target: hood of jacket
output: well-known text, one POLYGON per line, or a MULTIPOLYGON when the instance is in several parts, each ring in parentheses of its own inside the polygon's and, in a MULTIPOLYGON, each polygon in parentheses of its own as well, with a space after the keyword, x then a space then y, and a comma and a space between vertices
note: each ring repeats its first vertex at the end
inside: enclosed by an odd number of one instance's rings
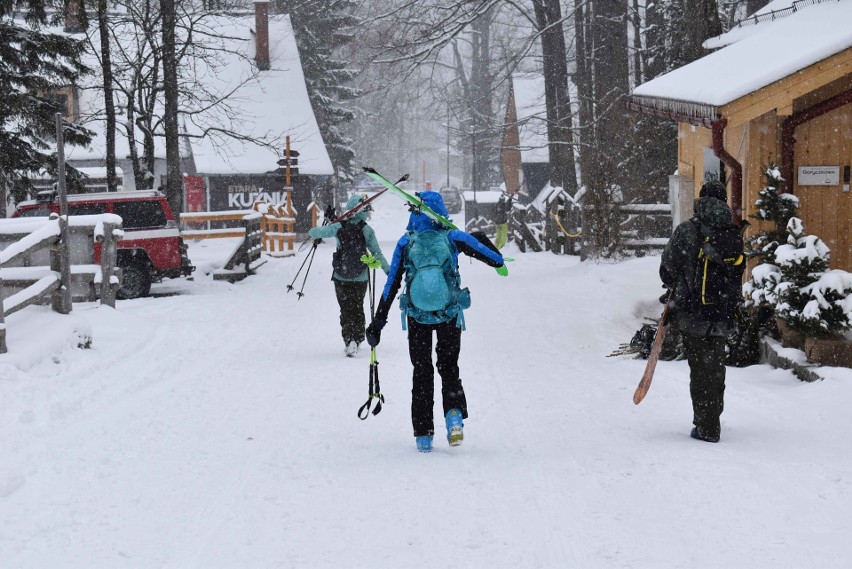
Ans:
POLYGON ((716 198, 708 197, 701 197, 695 203, 695 215, 705 226, 717 229, 727 227, 732 224, 732 211, 726 203, 716 198))
MULTIPOLYGON (((439 229, 443 227, 441 224, 433 220, 424 214, 413 212, 410 216, 408 224, 406 228, 407 231, 422 231, 439 229)), ((424 191, 417 194, 424 204, 430 208, 436 213, 444 217, 448 217, 448 212, 444 203, 440 193, 433 191, 424 191)))
MULTIPOLYGON (((345 206, 345 211, 349 211, 358 205, 362 200, 366 198, 365 194, 359 194, 357 193, 350 197, 345 206)), ((369 212, 364 208, 363 208, 351 216, 347 221, 355 222, 362 221, 367 222, 369 212)))

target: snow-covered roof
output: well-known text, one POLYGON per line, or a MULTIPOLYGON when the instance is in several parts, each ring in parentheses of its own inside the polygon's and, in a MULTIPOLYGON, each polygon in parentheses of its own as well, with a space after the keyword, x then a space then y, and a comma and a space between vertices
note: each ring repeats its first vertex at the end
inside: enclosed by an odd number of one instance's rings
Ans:
POLYGON ((544 163, 549 162, 546 111, 543 75, 536 73, 519 73, 512 76, 512 81, 514 92, 520 143, 521 159, 523 163, 544 163))
MULTIPOLYGON (((852 47, 852 0, 824 0, 817 4, 798 2, 796 11, 784 16, 754 24, 747 32, 730 32, 726 40, 718 40, 727 47, 641 85, 634 90, 631 99, 635 103, 658 110, 714 118, 718 117, 718 108, 793 74, 822 60, 852 47)), ((788 0, 777 0, 763 9, 790 7, 793 3, 788 0)))
MULTIPOLYGON (((310 102, 293 29, 288 15, 269 17, 269 30, 270 70, 259 72, 255 77, 240 85, 252 70, 246 68, 245 55, 253 58, 255 48, 253 36, 254 16, 221 18, 220 29, 233 40, 233 49, 244 55, 230 54, 231 60, 210 80, 223 93, 236 89, 232 97, 244 115, 236 127, 241 133, 262 137, 271 137, 278 141, 276 150, 233 139, 215 140, 210 138, 192 139, 191 145, 196 167, 199 173, 215 174, 267 172, 276 168, 276 161, 284 155, 285 136, 290 135, 291 147, 300 153, 298 160, 300 173, 312 175, 333 175, 333 169, 310 102)), ((188 126, 189 133, 199 133, 201 128, 188 126)))
MULTIPOLYGON (((181 126, 190 136, 203 134, 205 128, 233 130, 246 140, 239 140, 215 134, 182 142, 181 154, 186 157, 192 154, 197 172, 201 174, 266 173, 277 168, 276 161, 284 155, 285 136, 290 135, 292 148, 299 152, 299 172, 310 175, 331 175, 333 169, 310 102, 294 34, 289 16, 269 16, 270 70, 259 72, 254 64, 255 44, 254 36, 255 18, 253 14, 246 15, 206 16, 204 25, 207 30, 215 30, 216 34, 198 34, 214 56, 212 60, 196 59, 193 63, 194 76, 203 82, 206 90, 227 97, 228 114, 221 109, 193 114, 192 120, 185 120, 181 126), (274 149, 251 142, 252 138, 276 141, 274 149)), ((89 148, 67 148, 66 153, 68 160, 104 159, 106 146, 100 73, 94 73, 81 79, 80 109, 83 125, 96 134, 89 148)), ((121 129, 117 129, 116 156, 129 156, 129 144, 121 129)), ((165 158, 165 140, 161 137, 155 137, 155 156, 165 158)), ((87 66, 99 71, 100 67, 95 54, 88 54, 87 66)), ((187 106, 202 104, 181 100, 181 111, 193 111, 187 106)), ((95 29, 93 43, 96 47, 99 42, 95 29)), ((114 36, 123 37, 113 29, 114 36)), ((118 120, 126 120, 120 113, 118 120)))

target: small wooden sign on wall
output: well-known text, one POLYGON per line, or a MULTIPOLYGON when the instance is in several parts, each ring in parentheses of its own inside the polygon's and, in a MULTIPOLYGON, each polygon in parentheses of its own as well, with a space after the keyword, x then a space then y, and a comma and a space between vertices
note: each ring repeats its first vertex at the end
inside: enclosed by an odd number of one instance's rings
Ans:
POLYGON ((840 185, 840 166, 798 166, 798 185, 840 185))

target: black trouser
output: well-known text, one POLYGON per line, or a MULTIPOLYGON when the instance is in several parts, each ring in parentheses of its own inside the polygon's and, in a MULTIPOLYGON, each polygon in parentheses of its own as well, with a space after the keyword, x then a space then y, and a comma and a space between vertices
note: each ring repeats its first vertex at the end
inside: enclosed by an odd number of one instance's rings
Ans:
POLYGON ((694 417, 693 422, 701 435, 714 438, 720 436, 720 416, 723 410, 725 383, 726 338, 716 336, 702 336, 683 333, 683 343, 690 369, 690 391, 693 405, 694 417))
POLYGON ((333 279, 336 295, 340 310, 340 324, 344 344, 353 341, 360 343, 365 339, 365 324, 364 301, 368 286, 368 281, 341 281, 333 279))
POLYGON ((415 436, 434 435, 433 413, 434 401, 434 369, 432 363, 432 338, 434 330, 437 336, 436 353, 437 358, 436 365, 442 381, 442 398, 444 414, 454 408, 461 409, 463 419, 468 417, 466 400, 459 374, 458 360, 461 342, 461 330, 454 321, 431 325, 421 324, 408 317, 408 331, 409 353, 413 368, 412 404, 411 403, 412 421, 415 436))

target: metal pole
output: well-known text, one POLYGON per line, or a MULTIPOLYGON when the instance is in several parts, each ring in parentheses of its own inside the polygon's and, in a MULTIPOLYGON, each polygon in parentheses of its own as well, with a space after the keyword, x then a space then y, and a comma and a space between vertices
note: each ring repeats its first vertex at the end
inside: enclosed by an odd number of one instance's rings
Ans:
MULTIPOLYGON (((58 186, 58 193, 60 208, 60 216, 59 220, 60 234, 59 252, 60 262, 60 284, 58 301, 54 306, 54 310, 63 314, 69 314, 72 308, 70 287, 71 283, 68 218, 68 210, 65 171, 64 136, 62 114, 57 112, 55 116, 58 166, 57 170, 58 186)), ((102 278, 109 278, 106 274, 102 278)))
POLYGON ((471 179, 474 198, 474 208, 473 215, 474 219, 478 218, 477 182, 476 161, 476 133, 475 126, 471 126, 472 150, 472 172, 471 179))
POLYGON ((447 166, 446 164, 447 176, 446 185, 449 191, 450 185, 450 105, 448 99, 447 106, 447 146, 446 144, 447 152, 447 166))

